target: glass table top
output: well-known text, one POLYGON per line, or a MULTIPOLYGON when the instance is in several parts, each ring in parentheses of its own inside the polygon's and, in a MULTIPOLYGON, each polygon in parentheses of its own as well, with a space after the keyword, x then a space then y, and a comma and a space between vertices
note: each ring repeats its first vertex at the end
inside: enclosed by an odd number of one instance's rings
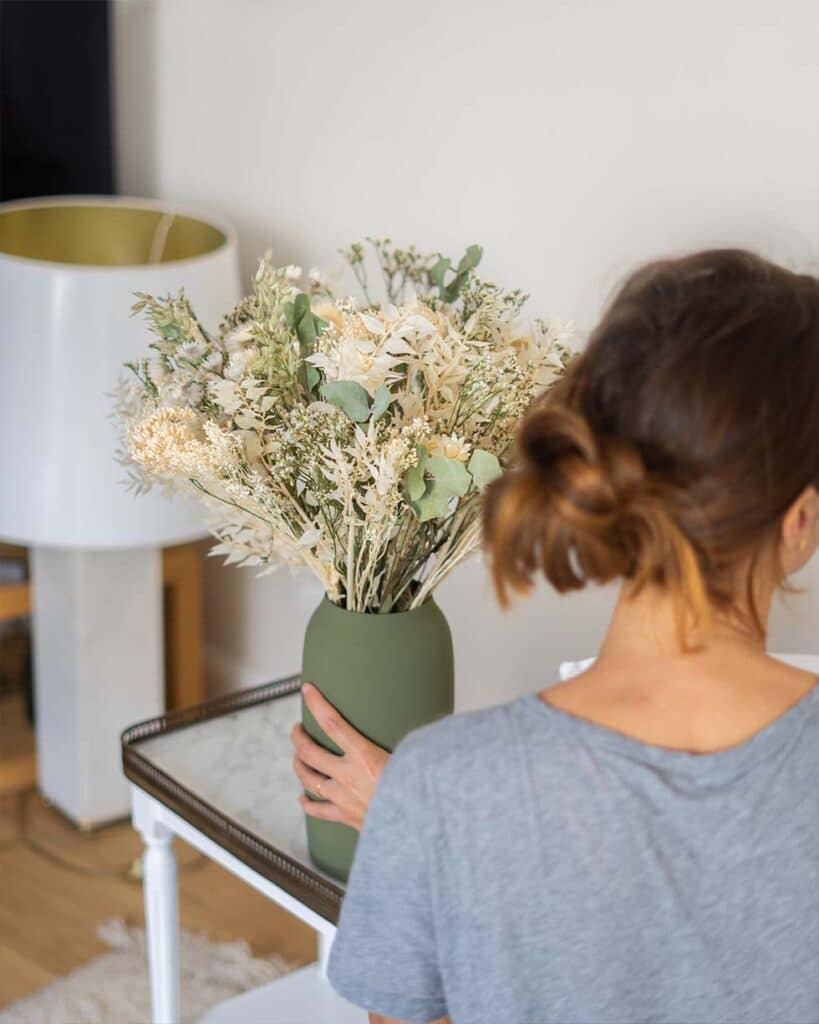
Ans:
POLYGON ((242 858, 242 852, 222 838, 246 832, 267 850, 284 855, 318 881, 327 881, 340 899, 343 884, 320 871, 309 858, 304 814, 297 801, 303 790, 292 768, 291 728, 300 718, 300 698, 296 679, 284 695, 265 696, 271 685, 237 695, 238 702, 257 692, 260 696, 257 703, 236 707, 228 697, 215 711, 203 704, 201 717, 196 721, 197 709, 187 709, 135 727, 124 734, 123 746, 126 775, 135 783, 242 858), (188 812, 202 801, 216 814, 203 820, 188 812), (185 715, 195 719, 188 724, 185 715))

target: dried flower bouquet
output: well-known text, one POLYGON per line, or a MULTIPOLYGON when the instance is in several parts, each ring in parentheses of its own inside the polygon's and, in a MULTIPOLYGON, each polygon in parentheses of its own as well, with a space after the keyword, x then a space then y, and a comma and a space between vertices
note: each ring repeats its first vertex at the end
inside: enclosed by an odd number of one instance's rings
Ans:
POLYGON ((520 315, 527 296, 519 291, 504 291, 476 275, 482 249, 472 245, 457 265, 444 258, 395 247, 387 240, 370 240, 371 252, 358 242, 343 252, 360 285, 363 299, 336 298, 327 280, 314 270, 301 288, 301 270, 261 261, 250 295, 225 317, 216 334, 206 332, 183 293, 162 299, 141 293, 133 311, 145 313, 155 337, 145 358, 128 366, 134 374, 117 389, 117 409, 132 486, 142 491, 156 482, 197 492, 208 507, 216 552, 242 565, 272 568, 285 563, 308 565, 320 579, 330 600, 351 611, 384 613, 419 608, 445 576, 480 544, 480 492, 506 465, 517 421, 534 397, 561 375, 567 355, 561 328, 538 319, 524 327, 520 315), (373 301, 366 266, 374 254, 387 292, 384 302, 373 301))

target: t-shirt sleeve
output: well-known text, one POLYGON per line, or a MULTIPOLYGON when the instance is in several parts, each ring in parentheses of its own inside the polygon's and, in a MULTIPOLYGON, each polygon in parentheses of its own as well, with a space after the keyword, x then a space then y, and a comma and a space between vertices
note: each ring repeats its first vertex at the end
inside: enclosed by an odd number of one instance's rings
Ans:
POLYGON ((367 1010, 404 1021, 425 1023, 447 1014, 439 971, 431 893, 429 842, 433 839, 428 818, 429 809, 411 738, 399 746, 385 770, 367 814, 343 903, 338 930, 328 965, 328 978, 335 989, 345 998, 367 1010))

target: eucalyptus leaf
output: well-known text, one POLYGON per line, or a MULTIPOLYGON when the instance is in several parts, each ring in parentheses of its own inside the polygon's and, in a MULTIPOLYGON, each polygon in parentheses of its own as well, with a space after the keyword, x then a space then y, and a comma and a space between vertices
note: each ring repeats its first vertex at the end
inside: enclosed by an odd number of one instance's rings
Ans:
POLYGON ((442 289, 444 276, 451 265, 451 260, 447 258, 441 257, 429 271, 429 278, 432 283, 442 289))
POLYGON ((454 303, 467 283, 471 273, 479 264, 483 254, 482 248, 477 245, 471 245, 467 249, 459 262, 453 279, 445 287, 442 280, 439 286, 440 290, 440 297, 447 303, 454 303))
POLYGON ((403 482, 406 494, 410 503, 417 502, 424 494, 426 487, 423 472, 417 465, 407 470, 404 475, 403 482))
POLYGON ((471 478, 465 467, 460 461, 440 456, 429 456, 428 451, 423 445, 417 446, 418 464, 407 471, 404 477, 405 490, 410 506, 420 522, 443 517, 448 514, 452 500, 466 494, 471 483, 471 478))
POLYGON ((473 453, 468 463, 467 468, 478 491, 483 491, 488 484, 503 473, 501 465, 497 457, 493 454, 477 448, 473 453))
POLYGON ((295 328, 295 307, 293 302, 286 302, 283 307, 283 313, 285 322, 290 329, 295 328))
POLYGON ((316 344, 317 336, 312 315, 308 311, 308 314, 300 319, 296 325, 296 331, 300 344, 300 351, 303 358, 313 353, 316 344))
POLYGON ((419 523, 446 516, 449 510, 449 505, 453 496, 449 490, 439 485, 434 481, 428 481, 424 494, 418 499, 410 503, 419 523))
POLYGON ((450 491, 451 496, 462 496, 466 494, 471 484, 471 477, 463 463, 455 459, 450 459, 443 456, 431 456, 427 462, 426 469, 433 477, 439 486, 450 491))
POLYGON ((333 382, 325 382, 321 389, 321 395, 323 399, 341 409, 353 422, 364 422, 369 418, 370 410, 370 397, 364 388, 356 382, 350 381, 337 381, 333 382))
POLYGON ((306 293, 302 292, 296 296, 294 303, 294 322, 298 323, 304 316, 310 312, 310 306, 309 297, 306 293))
POLYGON ((301 293, 295 298, 293 316, 295 329, 300 343, 300 351, 303 358, 313 353, 316 344, 317 336, 315 320, 310 308, 309 298, 305 293, 301 293))
POLYGON ((458 275, 466 273, 476 268, 482 259, 483 251, 482 247, 478 245, 470 245, 467 249, 460 261, 457 268, 458 275))
POLYGON ((308 392, 312 393, 320 379, 320 374, 317 368, 308 362, 302 360, 298 370, 298 379, 308 392))
POLYGON ((454 303, 468 281, 469 272, 465 271, 456 275, 456 276, 444 290, 442 296, 445 302, 450 303, 454 303))
POLYGON ((387 411, 392 401, 392 396, 387 386, 383 383, 377 390, 374 398, 371 412, 373 420, 376 421, 387 411))

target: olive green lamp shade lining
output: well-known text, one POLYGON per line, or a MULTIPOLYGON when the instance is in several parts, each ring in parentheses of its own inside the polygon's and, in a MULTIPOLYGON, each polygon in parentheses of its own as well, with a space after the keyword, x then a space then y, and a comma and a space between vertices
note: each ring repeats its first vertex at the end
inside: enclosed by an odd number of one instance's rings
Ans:
POLYGON ((97 267, 135 266, 144 264, 165 263, 202 256, 223 246, 227 240, 225 233, 216 226, 188 215, 157 209, 113 203, 45 203, 14 205, 0 209, 0 253, 27 259, 97 267))

